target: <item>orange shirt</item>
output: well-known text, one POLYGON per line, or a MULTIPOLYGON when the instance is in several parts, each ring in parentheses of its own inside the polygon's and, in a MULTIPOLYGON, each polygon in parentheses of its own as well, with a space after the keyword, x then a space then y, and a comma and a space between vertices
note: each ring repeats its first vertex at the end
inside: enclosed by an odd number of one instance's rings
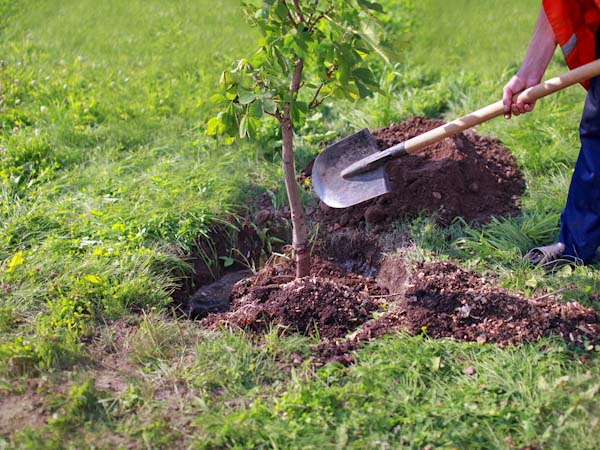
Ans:
MULTIPOLYGON (((572 69, 592 61, 596 59, 595 42, 595 33, 600 23, 600 0, 543 0, 544 10, 568 65, 572 69)), ((583 86, 587 88, 590 82, 583 82, 583 86)))

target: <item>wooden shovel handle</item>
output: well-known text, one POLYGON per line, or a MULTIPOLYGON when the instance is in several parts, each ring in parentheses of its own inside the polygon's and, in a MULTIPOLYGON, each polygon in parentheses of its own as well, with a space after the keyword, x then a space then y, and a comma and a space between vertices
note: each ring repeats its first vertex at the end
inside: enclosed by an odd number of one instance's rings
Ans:
MULTIPOLYGON (((501 100, 448 123, 404 142, 404 151, 409 154, 416 152, 420 149, 487 121, 504 113, 504 104, 501 100)), ((513 102, 520 100, 526 103, 530 103, 570 86, 600 75, 600 58, 589 63, 556 77, 529 88, 513 97, 513 102)))

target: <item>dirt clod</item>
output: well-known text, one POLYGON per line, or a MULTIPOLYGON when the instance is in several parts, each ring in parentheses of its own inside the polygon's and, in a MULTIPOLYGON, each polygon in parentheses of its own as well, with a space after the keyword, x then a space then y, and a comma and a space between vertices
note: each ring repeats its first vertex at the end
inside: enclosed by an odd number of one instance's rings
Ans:
MULTIPOLYGON (((371 224, 377 224, 385 221, 386 217, 386 212, 384 208, 379 205, 370 205, 365 211, 364 215, 367 222, 371 224)), ((348 221, 346 219, 346 224, 348 221)))

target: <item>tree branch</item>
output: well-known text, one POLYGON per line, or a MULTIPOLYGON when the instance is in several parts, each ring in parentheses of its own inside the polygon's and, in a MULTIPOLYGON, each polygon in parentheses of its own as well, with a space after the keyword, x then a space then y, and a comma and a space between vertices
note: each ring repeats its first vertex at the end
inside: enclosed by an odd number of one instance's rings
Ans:
POLYGON ((317 101, 318 96, 321 90, 324 85, 322 82, 317 89, 313 97, 309 103, 308 106, 309 109, 313 109, 317 107, 321 104, 323 100, 319 101, 317 101))
POLYGON ((295 9, 297 18, 299 23, 304 23, 304 18, 301 11, 300 5, 298 0, 293 0, 293 4, 295 9))
POLYGON ((286 0, 282 0, 282 4, 286 7, 287 11, 287 15, 294 28, 298 29, 298 24, 295 19, 294 19, 288 6, 287 5, 286 0))
POLYGON ((291 80, 289 92, 291 96, 296 93, 297 93, 300 87, 301 79, 304 63, 303 59, 298 59, 296 62, 293 75, 291 80))
MULTIPOLYGON (((333 6, 326 11, 322 13, 313 20, 311 21, 310 19, 308 22, 308 32, 312 32, 314 28, 320 20, 326 17, 328 17, 328 14, 333 10, 333 6)), ((312 19, 312 15, 311 18, 312 19)))
POLYGON ((281 115, 277 109, 275 113, 271 113, 266 111, 264 111, 264 113, 277 119, 280 121, 281 121, 281 115))

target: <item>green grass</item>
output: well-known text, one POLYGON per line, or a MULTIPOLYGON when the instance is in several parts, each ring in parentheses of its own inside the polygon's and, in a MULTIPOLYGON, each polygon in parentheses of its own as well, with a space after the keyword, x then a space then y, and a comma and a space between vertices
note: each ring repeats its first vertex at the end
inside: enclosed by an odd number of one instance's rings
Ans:
POLYGON ((450 3, 439 0, 428 0, 416 3, 417 15, 423 18, 414 34, 414 44, 411 49, 410 60, 411 65, 432 67, 454 77, 461 72, 472 72, 487 78, 497 79, 504 74, 508 76, 509 68, 517 66, 525 53, 541 3, 534 0, 525 0, 521 2, 506 2, 501 6, 490 0, 454 0, 450 3))
MULTIPOLYGON (((275 204, 283 203, 276 135, 267 124, 260 142, 230 144, 205 138, 204 123, 216 111, 210 99, 222 68, 251 51, 255 34, 244 25, 237 1, 70 1, 26 1, 18 3, 0 1, 0 187, 0 406, 20 405, 0 415, 0 448, 80 448, 93 447, 294 448, 516 448, 533 444, 548 448, 598 448, 599 356, 552 340, 507 349, 403 335, 378 340, 361 349, 352 368, 331 364, 318 368, 310 360, 314 340, 272 331, 258 341, 237 333, 204 331, 191 322, 174 320, 169 309, 170 294, 192 270, 182 257, 194 253, 217 226, 236 234, 234 217, 254 195, 271 188, 275 204), (7 418, 17 418, 8 432, 7 418)), ((304 161, 317 151, 321 140, 365 126, 373 128, 417 114, 450 119, 495 101, 523 57, 539 6, 537 1, 429 1, 397 3, 410 27, 412 39, 401 64, 381 75, 384 92, 359 105, 331 104, 301 131, 298 160, 304 161)), ((507 288, 532 295, 575 285, 562 297, 591 304, 590 293, 600 291, 598 268, 564 269, 550 277, 521 263, 521 254, 531 246, 553 240, 577 150, 577 128, 584 92, 577 86, 539 102, 534 113, 507 121, 497 119, 478 128, 478 132, 499 137, 514 153, 528 181, 521 216, 474 228, 458 222, 443 230, 428 217, 397 225, 414 238, 413 258, 453 258, 477 271, 496 273, 507 288)), ((567 70, 557 54, 547 75, 567 70)))
POLYGON ((267 165, 253 148, 222 145, 203 136, 204 123, 213 111, 208 100, 220 75, 214 68, 232 55, 249 51, 245 45, 253 35, 239 20, 238 3, 230 2, 221 11, 199 2, 179 2, 164 6, 159 2, 112 2, 96 5, 92 2, 24 2, 19 9, 12 9, 12 20, 1 30, 3 47, 1 140, 0 257, 2 261, 0 304, 23 319, 0 339, 0 373, 10 373, 10 361, 25 355, 26 365, 18 371, 68 365, 78 354, 79 336, 88 334, 98 320, 115 318, 147 306, 165 306, 178 278, 191 272, 179 257, 193 251, 199 237, 207 236, 213 226, 237 209, 254 183, 269 183, 276 169, 267 165), (61 349, 54 354, 53 346, 31 336, 35 334, 59 341, 61 349))

